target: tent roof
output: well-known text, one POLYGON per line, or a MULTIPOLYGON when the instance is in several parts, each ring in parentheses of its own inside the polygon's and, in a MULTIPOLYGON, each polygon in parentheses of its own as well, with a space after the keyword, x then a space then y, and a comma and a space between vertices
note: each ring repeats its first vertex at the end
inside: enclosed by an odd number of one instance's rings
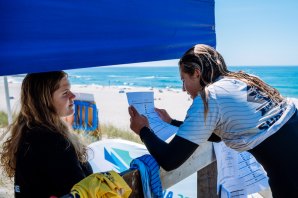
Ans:
POLYGON ((61 0, 17 0, 13 1, 0 1, 0 25, 0 76, 24 73, 79 68, 160 60, 177 59, 190 47, 198 43, 204 43, 212 46, 216 46, 215 29, 214 0, 152 0, 148 1, 98 0, 79 1, 61 0))

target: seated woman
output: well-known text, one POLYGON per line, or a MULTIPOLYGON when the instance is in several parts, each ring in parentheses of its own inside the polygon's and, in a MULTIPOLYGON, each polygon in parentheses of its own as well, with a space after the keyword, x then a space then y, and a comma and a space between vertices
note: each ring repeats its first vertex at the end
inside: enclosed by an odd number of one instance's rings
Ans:
POLYGON ((28 74, 23 81, 21 89, 21 107, 20 112, 8 130, 11 134, 7 141, 3 145, 3 149, 1 157, 1 163, 9 177, 14 177, 15 181, 14 188, 16 198, 23 197, 40 197, 61 196, 69 193, 74 184, 93 173, 90 165, 87 161, 87 149, 70 130, 61 118, 74 114, 74 100, 75 96, 70 90, 70 84, 68 80, 68 75, 62 71, 53 71, 55 72, 36 73, 28 74))

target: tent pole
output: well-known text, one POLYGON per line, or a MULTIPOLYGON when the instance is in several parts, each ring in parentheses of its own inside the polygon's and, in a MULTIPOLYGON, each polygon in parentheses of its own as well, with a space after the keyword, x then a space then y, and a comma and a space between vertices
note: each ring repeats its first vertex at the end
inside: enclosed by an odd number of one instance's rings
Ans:
POLYGON ((11 124, 12 122, 12 116, 10 103, 10 99, 8 85, 7 76, 4 76, 4 82, 5 92, 6 100, 7 108, 8 124, 11 124))

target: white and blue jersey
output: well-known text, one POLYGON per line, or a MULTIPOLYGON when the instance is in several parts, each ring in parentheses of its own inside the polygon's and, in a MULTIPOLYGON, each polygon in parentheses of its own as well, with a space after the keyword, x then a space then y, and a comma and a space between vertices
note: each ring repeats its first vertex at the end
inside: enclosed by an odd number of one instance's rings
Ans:
POLYGON ((188 111, 185 119, 183 123, 179 128, 177 135, 198 145, 207 141, 213 132, 220 137, 228 147, 232 148, 238 151, 243 151, 252 149, 281 128, 291 117, 294 113, 296 108, 291 100, 285 100, 279 103, 274 102, 257 88, 249 86, 245 82, 235 79, 225 77, 221 77, 214 83, 207 87, 208 93, 208 104, 209 110, 205 121, 204 118, 204 105, 200 96, 196 97, 188 111))

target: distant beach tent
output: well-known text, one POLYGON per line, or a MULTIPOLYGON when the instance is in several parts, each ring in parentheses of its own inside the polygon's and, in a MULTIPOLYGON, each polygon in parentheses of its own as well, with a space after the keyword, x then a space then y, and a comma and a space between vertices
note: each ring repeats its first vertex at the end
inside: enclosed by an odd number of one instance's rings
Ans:
POLYGON ((212 46, 216 46, 215 29, 214 0, 152 0, 148 1, 96 0, 80 1, 58 0, 17 0, 13 1, 0 1, 0 76, 33 72, 37 72, 99 66, 130 63, 162 60, 175 59, 179 58, 187 48, 197 43, 204 43, 212 46))

